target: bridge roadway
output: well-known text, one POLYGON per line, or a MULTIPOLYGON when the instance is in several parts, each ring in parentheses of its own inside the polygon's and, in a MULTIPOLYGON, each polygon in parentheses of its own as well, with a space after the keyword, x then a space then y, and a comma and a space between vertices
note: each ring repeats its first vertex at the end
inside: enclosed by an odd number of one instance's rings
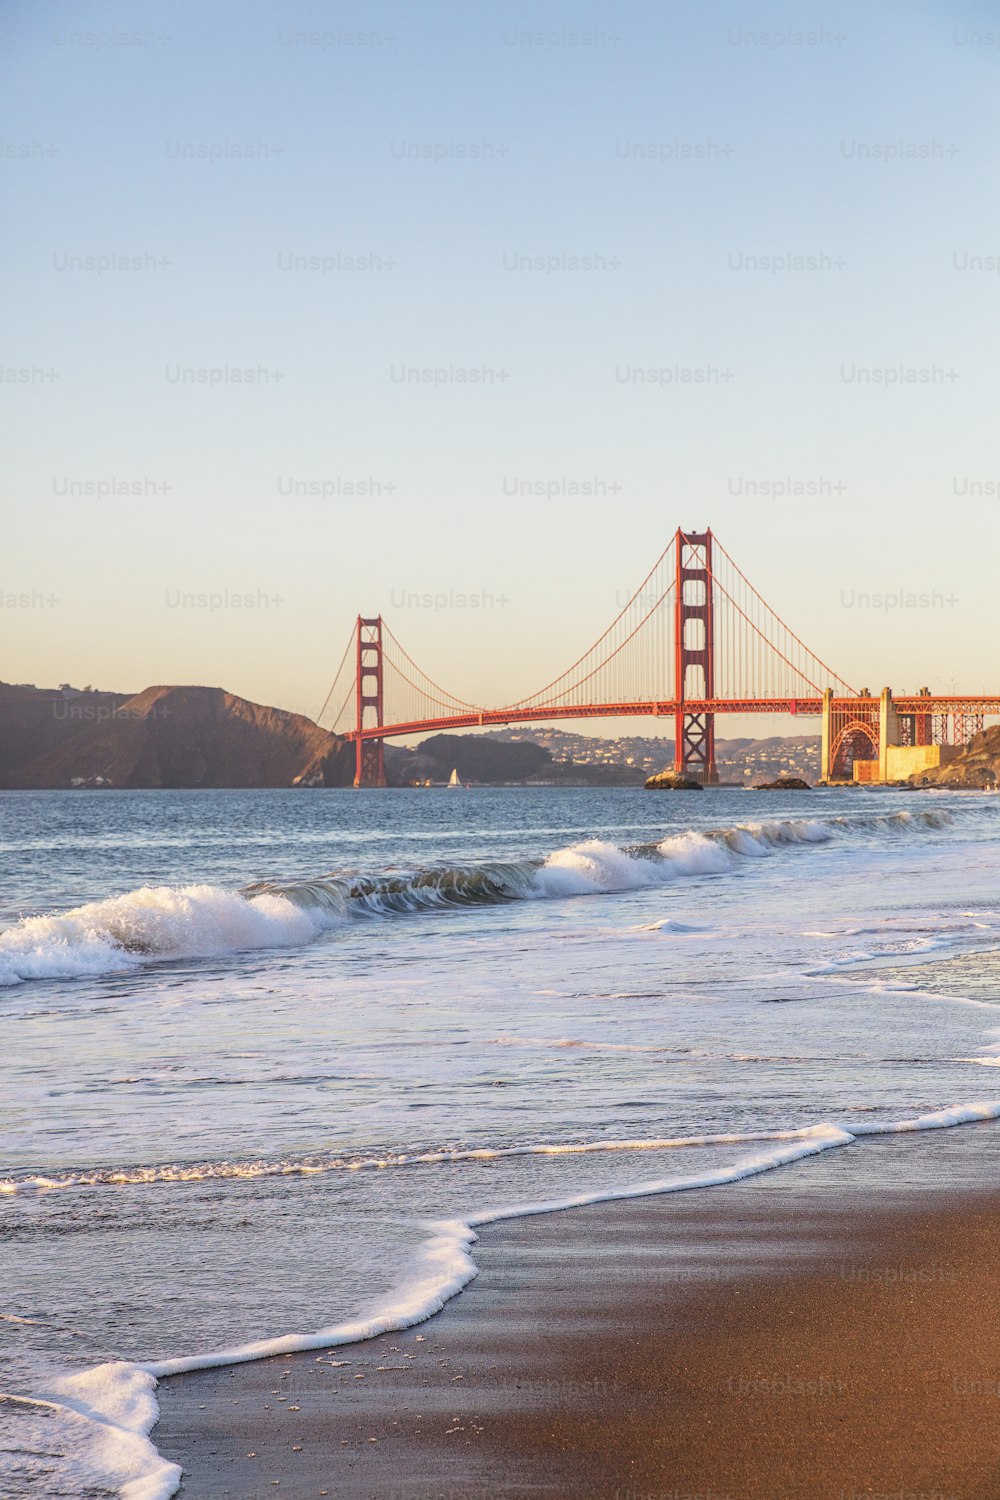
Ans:
MULTIPOLYGON (((350 742, 376 740, 464 728, 504 727, 513 724, 566 719, 673 716, 679 711, 685 714, 788 714, 796 716, 822 716, 823 698, 815 697, 742 699, 724 698, 672 700, 651 700, 581 705, 509 706, 503 708, 474 710, 425 719, 370 726, 345 732, 344 739, 350 742)), ((921 695, 893 697, 892 704, 898 716, 947 714, 1000 715, 1000 695, 974 696, 960 695, 921 695)), ((833 711, 878 712, 879 697, 866 696, 832 698, 833 711)))

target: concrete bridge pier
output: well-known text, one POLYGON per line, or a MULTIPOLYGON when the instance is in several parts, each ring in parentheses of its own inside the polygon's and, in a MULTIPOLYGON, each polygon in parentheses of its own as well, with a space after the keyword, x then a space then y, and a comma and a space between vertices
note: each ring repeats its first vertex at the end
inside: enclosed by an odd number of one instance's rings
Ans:
MULTIPOLYGON (((844 781, 849 764, 853 780, 869 784, 905 782, 909 777, 945 764, 959 752, 956 746, 947 744, 947 721, 935 732, 931 714, 911 710, 901 715, 895 705, 892 690, 884 686, 877 701, 864 691, 856 698, 834 700, 833 691, 827 688, 822 698, 821 778, 825 781, 844 781)), ((930 697, 925 689, 917 697, 930 697)))
POLYGON ((892 693, 890 687, 884 687, 881 694, 879 718, 879 780, 884 782, 889 780, 889 747, 902 745, 900 718, 893 705, 892 693))
MULTIPOLYGON (((833 690, 828 688, 822 696, 821 759, 821 780, 843 779, 843 768, 848 752, 847 740, 853 735, 855 745, 862 742, 868 744, 871 754, 859 762, 869 773, 857 779, 887 781, 890 775, 890 748, 902 745, 902 723, 894 706, 891 688, 885 687, 881 692, 876 715, 874 700, 866 693, 856 700, 842 701, 835 710, 833 690)), ((859 765, 856 748, 853 763, 859 765)))
POLYGON ((821 781, 829 781, 831 774, 832 709, 833 691, 829 687, 823 693, 822 700, 821 755, 821 781))

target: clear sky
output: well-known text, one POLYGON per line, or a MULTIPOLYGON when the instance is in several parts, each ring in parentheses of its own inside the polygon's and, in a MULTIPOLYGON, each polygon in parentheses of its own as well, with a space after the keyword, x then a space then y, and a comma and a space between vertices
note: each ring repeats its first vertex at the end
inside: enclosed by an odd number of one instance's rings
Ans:
POLYGON ((287 4, 272 0, 134 0, 126 5, 7 0, 0 13, 4 229, 2 679, 135 690, 156 682, 204 682, 305 713, 318 710, 356 614, 382 612, 414 658, 457 696, 489 704, 523 697, 568 665, 603 629, 677 527, 713 527, 746 574, 815 651, 851 682, 995 691, 1000 472, 997 432, 997 308, 1000 295, 1000 13, 988 4, 656 0, 617 5, 426 0, 405 4, 287 4), (484 608, 427 608, 412 595, 481 594, 484 608), (890 612, 858 601, 893 591, 932 599, 890 612), (223 608, 184 607, 183 596, 229 593, 223 608), (423 369, 446 372, 429 385, 400 378, 423 369), (666 372, 639 385, 635 369, 666 372))

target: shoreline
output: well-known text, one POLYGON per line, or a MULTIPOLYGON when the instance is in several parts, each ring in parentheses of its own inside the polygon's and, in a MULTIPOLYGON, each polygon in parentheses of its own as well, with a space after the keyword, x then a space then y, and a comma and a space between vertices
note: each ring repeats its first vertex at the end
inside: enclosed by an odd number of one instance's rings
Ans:
POLYGON ((724 1187, 579 1207, 483 1227, 473 1253, 480 1276, 427 1322, 360 1343, 163 1378, 158 1390, 161 1418, 151 1437, 162 1455, 185 1466, 182 1497, 337 1496, 360 1500, 516 1500, 575 1495, 635 1500, 873 1500, 995 1500, 1000 1472, 1000 1288, 990 1266, 1000 1229, 1000 1128, 984 1124, 938 1133, 936 1141, 876 1138, 724 1187))

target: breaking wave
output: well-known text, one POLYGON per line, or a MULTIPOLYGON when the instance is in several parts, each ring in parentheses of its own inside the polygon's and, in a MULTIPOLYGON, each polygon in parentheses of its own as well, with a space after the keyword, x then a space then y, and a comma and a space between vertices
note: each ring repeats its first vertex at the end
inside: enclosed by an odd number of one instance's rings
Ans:
POLYGON ((72 977, 112 972, 135 966, 154 957, 193 957, 217 955, 241 949, 295 945, 312 940, 322 928, 312 913, 287 899, 264 893, 253 899, 209 885, 191 885, 183 887, 145 887, 121 896, 89 903, 64 913, 26 918, 0 935, 0 986, 25 980, 72 977))
POLYGON ((31 980, 115 973, 155 959, 200 958, 254 949, 302 945, 348 920, 425 910, 623 892, 664 885, 678 879, 722 875, 787 847, 821 845, 852 831, 888 830, 895 833, 944 828, 954 816, 943 810, 904 811, 886 816, 749 822, 707 831, 686 830, 655 842, 622 847, 594 837, 552 852, 546 858, 432 866, 370 875, 339 871, 312 880, 258 883, 236 893, 203 883, 179 887, 147 887, 55 914, 27 917, 0 935, 0 987, 31 980))

